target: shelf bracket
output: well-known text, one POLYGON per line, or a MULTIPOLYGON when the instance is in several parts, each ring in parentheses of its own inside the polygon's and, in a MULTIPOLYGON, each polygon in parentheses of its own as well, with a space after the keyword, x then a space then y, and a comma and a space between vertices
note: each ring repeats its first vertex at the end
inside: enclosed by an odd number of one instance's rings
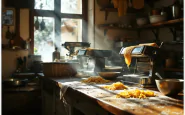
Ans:
POLYGON ((105 22, 107 20, 109 13, 109 11, 105 11, 105 22))
POLYGON ((137 31, 138 37, 139 39, 141 35, 141 31, 139 30, 137 31))
POLYGON ((176 41, 176 36, 177 34, 175 26, 174 28, 169 28, 171 32, 173 35, 173 40, 176 41))
POLYGON ((160 33, 159 29, 152 29, 152 31, 156 39, 154 40, 157 42, 161 41, 159 39, 159 31, 160 33))

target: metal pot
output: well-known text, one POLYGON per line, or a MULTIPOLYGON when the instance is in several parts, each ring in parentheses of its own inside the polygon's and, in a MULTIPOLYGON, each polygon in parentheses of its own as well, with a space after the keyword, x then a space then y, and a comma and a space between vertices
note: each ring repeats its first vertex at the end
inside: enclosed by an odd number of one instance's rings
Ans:
POLYGON ((165 60, 165 67, 170 68, 177 66, 176 65, 176 60, 172 58, 169 58, 165 60))
POLYGON ((180 16, 181 9, 179 4, 175 3, 177 4, 172 5, 172 17, 175 19, 179 18, 180 16))
POLYGON ((150 15, 160 15, 161 14, 161 10, 159 9, 152 9, 150 13, 150 15))
POLYGON ((148 19, 146 18, 138 18, 137 17, 136 22, 138 26, 142 26, 148 23, 148 19))
POLYGON ((159 91, 165 95, 176 95, 183 90, 183 84, 184 80, 182 79, 161 79, 159 80, 155 80, 156 82, 157 87, 159 91))
POLYGON ((2 81, 4 87, 12 87, 25 86, 28 81, 28 79, 21 80, 12 78, 8 79, 6 79, 2 81))

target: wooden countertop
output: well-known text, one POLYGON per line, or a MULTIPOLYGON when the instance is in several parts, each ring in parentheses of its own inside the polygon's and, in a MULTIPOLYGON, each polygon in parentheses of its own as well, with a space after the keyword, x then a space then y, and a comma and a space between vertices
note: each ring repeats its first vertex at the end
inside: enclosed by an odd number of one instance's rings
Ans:
MULTIPOLYGON (((60 79, 54 78, 50 78, 48 79, 52 80, 58 84, 58 85, 61 89, 62 94, 67 101, 68 99, 66 98, 72 98, 77 100, 75 101, 68 102, 71 104, 77 105, 78 108, 83 107, 87 107, 84 101, 84 104, 79 104, 81 99, 81 101, 88 99, 95 105, 99 106, 109 112, 117 115, 134 114, 141 115, 147 114, 155 115, 153 114, 177 115, 183 115, 184 112, 183 107, 183 100, 177 99, 170 97, 165 96, 159 92, 158 91, 154 91, 157 96, 155 97, 150 97, 146 99, 126 98, 116 98, 115 96, 118 92, 122 91, 109 91, 101 88, 101 86, 105 85, 107 84, 96 84, 92 85, 86 84, 79 82, 84 78, 70 78, 60 79)), ((132 88, 139 88, 137 87, 129 87, 132 88)), ((108 84, 112 84, 113 82, 112 83, 108 83, 108 84)))

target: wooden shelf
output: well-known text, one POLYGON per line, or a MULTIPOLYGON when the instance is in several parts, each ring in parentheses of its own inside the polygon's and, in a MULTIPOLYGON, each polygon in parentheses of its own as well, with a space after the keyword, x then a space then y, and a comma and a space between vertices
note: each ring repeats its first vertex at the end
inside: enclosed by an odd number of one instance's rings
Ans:
POLYGON ((184 18, 181 18, 179 19, 170 20, 166 21, 157 23, 145 25, 143 26, 133 27, 129 27, 123 28, 125 27, 119 27, 119 24, 111 23, 113 24, 100 24, 97 26, 101 29, 104 29, 104 35, 106 35, 106 34, 109 29, 120 30, 135 31, 139 32, 138 33, 138 37, 140 37, 140 32, 143 30, 152 30, 153 34, 154 34, 156 39, 154 40, 159 41, 159 28, 165 27, 169 28, 171 32, 173 35, 173 41, 176 41, 176 30, 177 32, 176 28, 178 28, 175 26, 179 25, 177 26, 182 26, 183 28, 183 22, 184 18))
POLYGON ((130 28, 123 28, 116 26, 109 26, 112 24, 101 24, 97 26, 101 29, 113 29, 128 30, 132 30, 133 31, 145 29, 151 29, 163 27, 173 26, 180 23, 183 23, 183 20, 185 19, 181 18, 180 19, 170 20, 166 21, 153 24, 150 24, 138 27, 130 28))
POLYGON ((183 72, 183 68, 164 68, 164 71, 177 72, 183 72))
POLYGON ((137 29, 133 28, 124 28, 113 26, 109 26, 99 25, 97 26, 101 29, 109 30, 107 29, 113 29, 117 30, 115 29, 120 30, 126 30, 135 31, 137 29))
POLYGON ((100 9, 100 11, 104 11, 113 12, 118 12, 117 8, 102 8, 104 9, 100 9))
POLYGON ((5 47, 6 48, 2 48, 2 50, 15 51, 22 51, 20 50, 24 51, 28 51, 28 49, 24 49, 19 47, 15 47, 11 48, 5 47))
POLYGON ((100 11, 105 11, 105 19, 106 21, 109 14, 109 12, 118 12, 117 8, 102 8, 104 9, 100 9, 100 11))
POLYGON ((183 23, 183 20, 185 19, 181 18, 179 19, 170 20, 166 21, 157 23, 145 25, 145 26, 138 27, 135 29, 150 29, 162 27, 166 27, 173 26, 177 24, 183 23))

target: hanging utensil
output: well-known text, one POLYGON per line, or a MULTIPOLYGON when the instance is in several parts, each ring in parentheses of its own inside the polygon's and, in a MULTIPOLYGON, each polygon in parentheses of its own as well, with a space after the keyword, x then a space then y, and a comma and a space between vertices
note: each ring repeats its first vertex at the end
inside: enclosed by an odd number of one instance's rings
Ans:
POLYGON ((119 0, 118 9, 118 16, 120 17, 124 15, 126 15, 127 11, 128 3, 127 5, 127 0, 119 0))
POLYGON ((42 22, 41 20, 40 27, 40 28, 42 32, 45 28, 45 23, 43 17, 42 18, 42 22))
POLYGON ((39 30, 39 22, 38 17, 37 17, 34 25, 36 30, 39 30))
POLYGON ((26 70, 27 68, 27 59, 25 55, 23 58, 24 69, 26 70))
POLYGON ((132 7, 132 3, 131 0, 129 0, 128 6, 131 7, 132 7))
POLYGON ((128 4, 127 13, 134 13, 135 11, 136 10, 132 7, 133 5, 132 4, 132 0, 128 0, 128 4))
POLYGON ((163 79, 159 73, 157 72, 154 74, 161 79, 163 79))

